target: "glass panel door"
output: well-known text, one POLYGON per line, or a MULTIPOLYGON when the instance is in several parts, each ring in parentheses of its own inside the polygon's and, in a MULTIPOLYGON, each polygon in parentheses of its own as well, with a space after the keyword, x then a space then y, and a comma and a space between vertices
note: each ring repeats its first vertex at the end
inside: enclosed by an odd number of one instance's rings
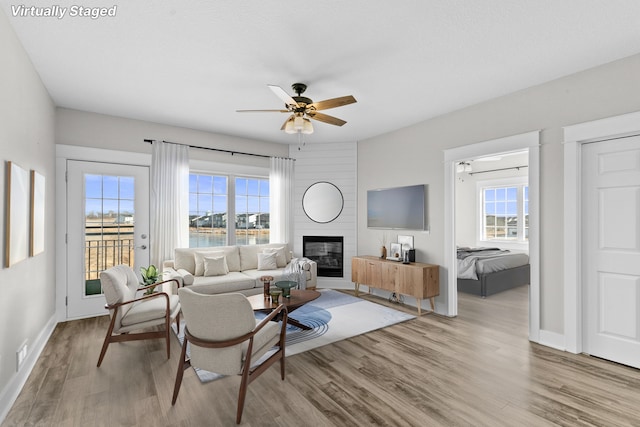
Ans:
POLYGON ((134 236, 135 210, 134 206, 135 194, 134 187, 135 181, 133 176, 121 176, 85 174, 84 181, 85 243, 85 295, 93 295, 102 294, 99 277, 100 272, 115 265, 124 264, 133 267, 135 258, 134 249, 134 236))
POLYGON ((138 273, 140 266, 147 266, 149 262, 149 230, 148 167, 110 164, 91 162, 68 161, 68 295, 67 318, 74 318, 105 314, 104 305, 106 301, 103 296, 99 276, 101 272, 115 265, 124 264, 130 266, 138 273))

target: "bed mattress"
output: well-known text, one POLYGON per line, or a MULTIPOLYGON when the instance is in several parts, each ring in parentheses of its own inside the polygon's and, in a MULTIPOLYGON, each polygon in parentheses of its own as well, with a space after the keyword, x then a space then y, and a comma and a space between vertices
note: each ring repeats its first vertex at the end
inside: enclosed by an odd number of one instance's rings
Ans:
POLYGON ((477 274, 483 274, 508 269, 525 265, 529 263, 529 258, 527 254, 521 253, 511 253, 493 258, 488 258, 478 259, 476 262, 476 270, 477 274))
POLYGON ((496 248, 488 249, 480 249, 458 252, 458 278, 465 279, 478 280, 478 274, 486 274, 517 267, 525 265, 529 263, 529 258, 527 254, 521 253, 513 253, 507 250, 501 250, 496 248))

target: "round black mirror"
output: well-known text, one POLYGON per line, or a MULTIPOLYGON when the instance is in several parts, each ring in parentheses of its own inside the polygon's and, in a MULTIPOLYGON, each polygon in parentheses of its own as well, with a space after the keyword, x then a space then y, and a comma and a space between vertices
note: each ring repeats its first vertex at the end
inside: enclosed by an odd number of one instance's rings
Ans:
POLYGON ((344 201, 342 193, 334 184, 327 182, 317 182, 308 187, 303 196, 302 201, 303 209, 308 218, 315 222, 322 223, 327 223, 333 221, 339 216, 343 209, 344 201))

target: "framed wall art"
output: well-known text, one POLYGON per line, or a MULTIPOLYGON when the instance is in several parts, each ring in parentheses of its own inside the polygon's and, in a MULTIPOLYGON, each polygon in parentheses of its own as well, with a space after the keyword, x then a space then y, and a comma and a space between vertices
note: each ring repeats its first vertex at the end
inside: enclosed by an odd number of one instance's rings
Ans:
POLYGON ((7 186, 6 197, 6 219, 5 242, 5 267, 10 267, 27 258, 29 254, 29 199, 30 195, 29 174, 27 171, 11 161, 6 162, 7 168, 6 182, 7 186))
POLYGON ((44 251, 45 221, 45 177, 33 169, 31 172, 31 204, 30 227, 30 256, 34 256, 44 251))

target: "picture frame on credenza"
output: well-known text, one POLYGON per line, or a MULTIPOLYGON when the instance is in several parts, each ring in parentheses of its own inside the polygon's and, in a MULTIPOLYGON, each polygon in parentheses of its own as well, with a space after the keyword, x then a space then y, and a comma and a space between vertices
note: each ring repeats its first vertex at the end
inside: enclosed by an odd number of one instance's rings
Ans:
POLYGON ((397 237, 397 241, 401 246, 403 250, 406 249, 414 249, 414 236, 406 235, 398 235, 397 237))
POLYGON ((397 243, 390 243, 390 250, 388 259, 389 258, 397 259, 401 259, 402 253, 402 248, 401 244, 397 243))

